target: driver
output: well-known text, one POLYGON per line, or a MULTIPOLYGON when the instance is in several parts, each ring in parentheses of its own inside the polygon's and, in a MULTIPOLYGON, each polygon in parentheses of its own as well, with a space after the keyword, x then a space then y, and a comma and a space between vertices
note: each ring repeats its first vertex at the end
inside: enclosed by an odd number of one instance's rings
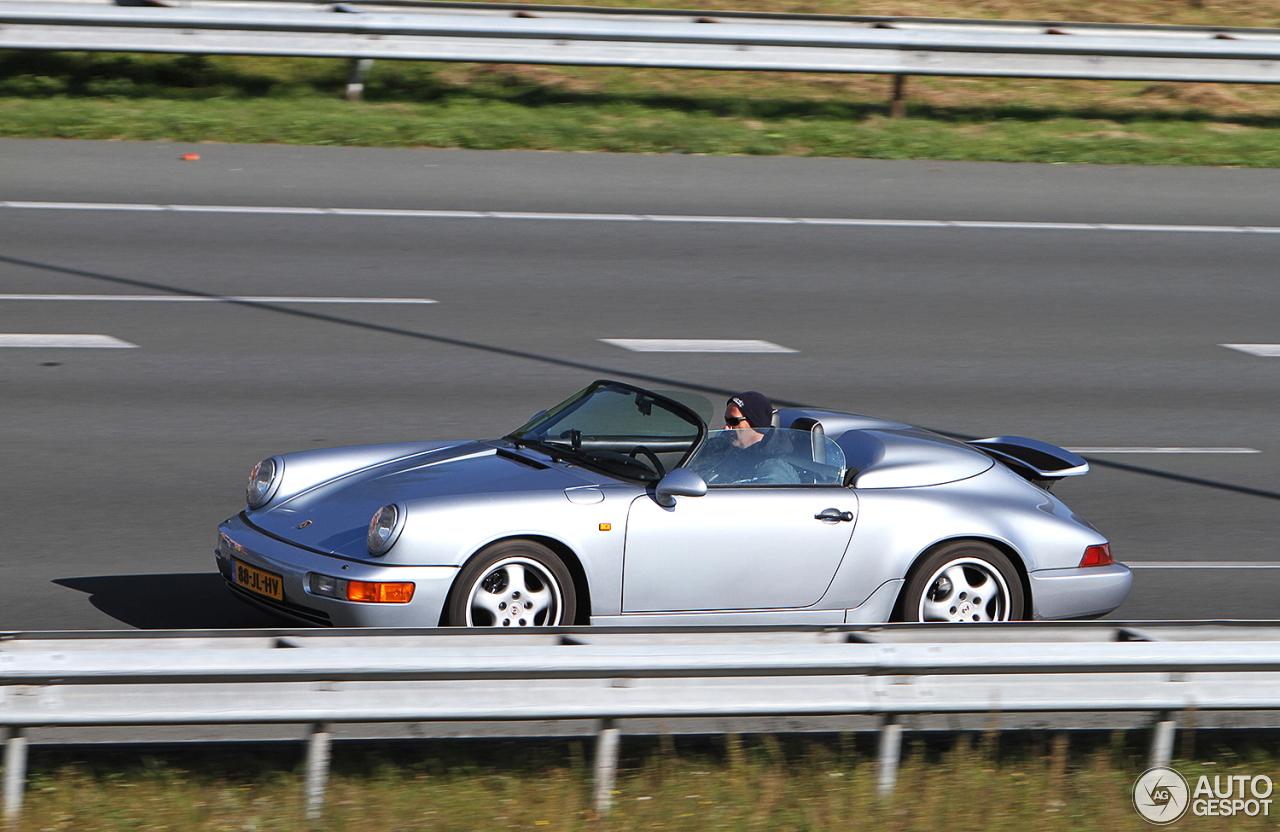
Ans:
POLYGON ((741 449, 749 448, 764 438, 763 430, 771 427, 774 410, 769 399, 759 392, 748 391, 729 398, 726 404, 725 417, 725 431, 735 431, 731 436, 734 447, 741 449))
POLYGON ((722 483, 793 484, 799 481, 795 470, 779 457, 789 451, 789 444, 781 432, 775 437, 770 437, 774 410, 769 399, 759 392, 747 391, 729 398, 726 404, 724 433, 720 435, 721 441, 728 441, 722 453, 714 458, 706 477, 707 483, 722 483))

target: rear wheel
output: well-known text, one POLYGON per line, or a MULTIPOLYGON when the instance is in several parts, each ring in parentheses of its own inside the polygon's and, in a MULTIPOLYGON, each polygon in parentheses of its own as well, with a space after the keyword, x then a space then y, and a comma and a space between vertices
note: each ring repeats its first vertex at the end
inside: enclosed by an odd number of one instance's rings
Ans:
POLYGON ((988 544, 976 542, 960 542, 947 545, 927 556, 913 573, 903 591, 901 617, 903 621, 926 622, 980 622, 1020 620, 1024 612, 1024 593, 1017 573, 1006 555, 988 544))
POLYGON ((513 628, 572 624, 576 613, 576 599, 571 575, 559 557, 546 547, 531 541, 510 541, 498 544, 479 554, 463 568, 454 587, 447 612, 447 622, 452 626, 513 628))

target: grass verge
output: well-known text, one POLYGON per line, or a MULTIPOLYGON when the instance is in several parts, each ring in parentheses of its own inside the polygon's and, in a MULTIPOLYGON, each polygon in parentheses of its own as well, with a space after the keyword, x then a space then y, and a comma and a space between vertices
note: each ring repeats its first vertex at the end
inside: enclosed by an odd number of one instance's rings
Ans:
MULTIPOLYGON (((1132 809, 1131 786, 1143 769, 1142 750, 1118 734, 1073 738, 1069 744, 1046 737, 1003 746, 969 737, 909 745, 896 793, 886 798, 876 794, 877 765, 853 738, 727 738, 699 743, 628 741, 612 813, 598 818, 591 807, 589 743, 528 741, 468 745, 460 742, 337 749, 324 820, 312 824, 304 819, 298 749, 219 753, 210 748, 140 756, 132 752, 99 753, 93 763, 75 762, 74 750, 44 750, 35 754, 21 830, 236 830, 538 830, 781 830, 862 829, 895 830, 1143 830, 1151 827, 1132 809)), ((1194 786, 1197 775, 1266 774, 1279 780, 1275 738, 1255 735, 1247 741, 1202 741, 1214 759, 1206 763, 1175 764, 1194 786)), ((1208 830, 1275 829, 1273 817, 1185 818, 1177 826, 1208 830)))

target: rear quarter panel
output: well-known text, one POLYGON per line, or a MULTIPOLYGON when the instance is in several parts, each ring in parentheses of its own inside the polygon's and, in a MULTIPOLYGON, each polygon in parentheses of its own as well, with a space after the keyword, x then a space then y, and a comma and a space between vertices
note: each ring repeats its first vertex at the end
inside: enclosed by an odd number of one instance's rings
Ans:
POLYGON ((934 546, 950 540, 969 538, 990 540, 1015 553, 1025 572, 1077 566, 1086 547, 1106 539, 1071 511, 1064 503, 998 464, 981 474, 956 482, 925 487, 858 489, 860 513, 847 553, 821 606, 855 608, 885 581, 904 578, 917 558, 934 546))

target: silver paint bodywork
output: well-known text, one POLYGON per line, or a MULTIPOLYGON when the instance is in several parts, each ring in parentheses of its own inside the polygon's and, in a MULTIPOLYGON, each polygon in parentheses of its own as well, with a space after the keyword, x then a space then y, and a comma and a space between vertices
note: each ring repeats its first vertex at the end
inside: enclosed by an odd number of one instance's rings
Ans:
POLYGON ((815 420, 844 453, 852 473, 850 485, 800 485, 712 488, 703 496, 676 496, 672 506, 660 505, 654 485, 614 478, 506 440, 399 444, 302 452, 276 457, 283 468, 275 494, 264 507, 243 512, 221 524, 216 563, 240 598, 296 620, 341 626, 434 626, 440 623, 455 578, 466 561, 497 540, 532 539, 558 552, 575 576, 580 621, 598 624, 804 624, 871 623, 889 620, 912 565, 941 543, 965 539, 984 540, 1007 554, 1023 580, 1028 618, 1092 618, 1118 607, 1129 592, 1132 576, 1124 565, 1078 567, 1085 549, 1107 540, 1055 496, 975 446, 906 425, 830 410, 782 409, 777 423, 815 420), (409 604, 355 603, 311 594, 306 581, 310 572, 349 580, 414 582, 416 590, 409 604), (387 555, 371 556, 365 542, 371 516, 389 502, 404 507, 403 530, 387 555), (284 602, 271 601, 233 586, 231 558, 282 576, 284 602), (818 518, 827 510, 852 515, 847 521, 818 518))

